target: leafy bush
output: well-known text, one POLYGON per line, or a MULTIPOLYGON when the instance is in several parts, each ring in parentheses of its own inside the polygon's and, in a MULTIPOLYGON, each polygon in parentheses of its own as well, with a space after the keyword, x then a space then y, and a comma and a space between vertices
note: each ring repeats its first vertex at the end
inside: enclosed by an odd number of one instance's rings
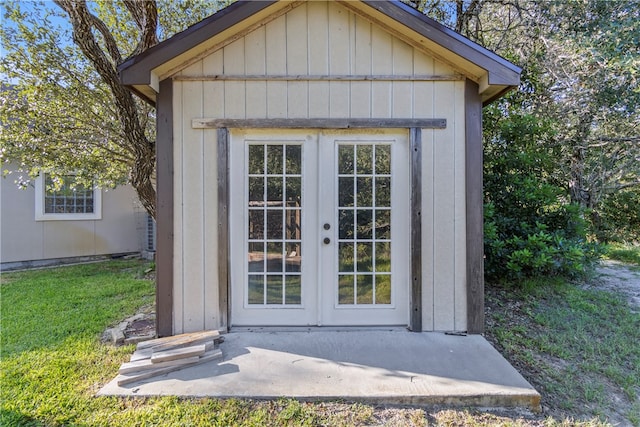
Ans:
POLYGON ((488 130, 485 137, 485 241, 485 273, 490 280, 518 279, 540 276, 562 276, 571 277, 585 273, 602 254, 599 245, 587 241, 587 223, 584 218, 585 211, 578 206, 568 202, 567 190, 553 181, 556 166, 553 139, 552 127, 544 121, 530 115, 515 114, 495 117, 489 107, 487 115, 496 120, 487 125, 488 130))
MULTIPOLYGON (((526 222, 521 223, 521 230, 528 230, 522 235, 516 233, 504 235, 498 232, 503 219, 495 217, 495 207, 490 204, 485 207, 485 270, 488 277, 494 280, 535 277, 540 276, 558 276, 573 277, 586 273, 603 253, 600 244, 588 242, 578 236, 566 237, 566 230, 559 230, 549 231, 549 227, 537 221, 533 228, 526 222)), ((508 217, 505 222, 512 221, 508 217)))

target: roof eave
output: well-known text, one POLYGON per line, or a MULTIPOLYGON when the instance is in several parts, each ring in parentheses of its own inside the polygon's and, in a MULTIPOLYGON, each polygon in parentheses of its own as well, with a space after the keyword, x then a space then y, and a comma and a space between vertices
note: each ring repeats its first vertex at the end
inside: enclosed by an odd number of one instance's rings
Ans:
MULTIPOLYGON (((397 0, 388 1, 362 0, 358 2, 342 2, 351 7, 358 4, 362 13, 372 13, 398 25, 406 27, 419 37, 423 43, 431 43, 431 46, 437 45, 449 51, 464 64, 473 69, 468 71, 467 77, 478 82, 482 101, 486 104, 519 85, 521 68, 426 16, 415 9, 397 0)), ((121 83, 150 103, 155 103, 158 76, 154 73, 160 66, 183 55, 215 36, 231 28, 257 13, 269 13, 265 9, 277 3, 291 3, 291 1, 268 0, 270 1, 239 1, 138 55, 128 59, 118 67, 121 83)))
POLYGON ((129 58, 118 66, 120 81, 124 86, 143 85, 149 85, 151 81, 151 71, 161 65, 195 47, 217 34, 236 25, 256 13, 267 8, 279 0, 259 1, 240 1, 236 2, 212 15, 137 55, 129 58))

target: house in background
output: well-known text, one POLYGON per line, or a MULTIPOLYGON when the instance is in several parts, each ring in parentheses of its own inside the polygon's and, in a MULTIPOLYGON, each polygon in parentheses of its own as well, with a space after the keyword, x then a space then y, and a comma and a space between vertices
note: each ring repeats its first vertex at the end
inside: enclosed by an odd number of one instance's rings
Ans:
POLYGON ((42 173, 28 189, 21 189, 13 182, 12 175, 0 179, 0 269, 4 271, 12 269, 52 265, 95 259, 110 256, 154 251, 153 222, 140 205, 135 191, 129 186, 122 186, 109 190, 77 188, 73 191, 67 180, 59 191, 47 190, 47 175, 42 173))
POLYGON ((484 331, 482 175, 482 106, 519 84, 520 68, 397 1, 257 1, 236 3, 120 65, 121 82, 157 106, 158 212, 157 271, 157 330, 160 336, 206 329, 279 326, 404 326, 416 331, 484 331))

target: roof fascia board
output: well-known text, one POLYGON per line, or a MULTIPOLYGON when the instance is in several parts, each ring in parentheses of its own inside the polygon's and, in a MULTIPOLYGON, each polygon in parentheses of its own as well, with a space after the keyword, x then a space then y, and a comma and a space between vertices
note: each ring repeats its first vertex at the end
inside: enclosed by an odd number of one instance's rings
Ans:
POLYGON ((362 3, 406 26, 417 33, 487 71, 489 85, 518 85, 521 68, 450 29, 440 24, 413 8, 397 0, 391 1, 361 0, 362 3))
POLYGON ((277 0, 268 1, 238 1, 194 25, 138 55, 128 59, 118 67, 121 83, 127 85, 151 84, 151 79, 150 71, 214 36, 230 28, 251 16, 278 2, 277 0))

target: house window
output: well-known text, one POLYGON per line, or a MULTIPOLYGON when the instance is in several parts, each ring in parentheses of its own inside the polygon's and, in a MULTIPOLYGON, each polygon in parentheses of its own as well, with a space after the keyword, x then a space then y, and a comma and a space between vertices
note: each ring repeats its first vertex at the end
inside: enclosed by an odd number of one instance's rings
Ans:
POLYGON ((74 182, 74 175, 61 176, 62 182, 59 188, 54 188, 56 187, 52 178, 49 174, 43 173, 36 179, 36 220, 90 220, 101 219, 101 191, 96 188, 87 188, 74 182))

